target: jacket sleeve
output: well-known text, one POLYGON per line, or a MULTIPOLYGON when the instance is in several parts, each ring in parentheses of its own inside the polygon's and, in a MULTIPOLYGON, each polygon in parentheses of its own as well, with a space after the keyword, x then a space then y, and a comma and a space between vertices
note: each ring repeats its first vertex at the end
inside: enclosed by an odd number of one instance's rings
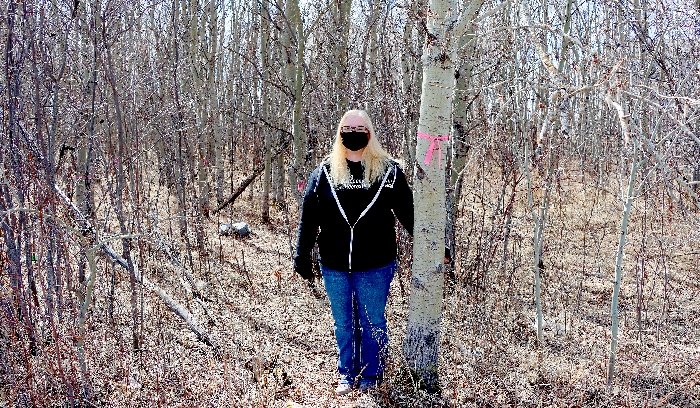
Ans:
POLYGON ((299 223, 296 250, 294 258, 294 270, 304 278, 309 279, 313 277, 311 257, 311 252, 316 241, 319 224, 318 200, 316 190, 321 172, 319 167, 310 175, 302 205, 299 223))
POLYGON ((399 166, 396 164, 396 177, 393 190, 394 195, 392 208, 399 221, 412 237, 413 236, 414 218, 414 209, 413 192, 406 179, 405 175, 399 166))

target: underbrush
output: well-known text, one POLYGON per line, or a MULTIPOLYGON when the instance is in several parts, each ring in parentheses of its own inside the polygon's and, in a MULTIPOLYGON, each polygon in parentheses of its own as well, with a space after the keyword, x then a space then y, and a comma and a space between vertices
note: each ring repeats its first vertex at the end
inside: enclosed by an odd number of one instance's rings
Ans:
MULTIPOLYGON (((384 383, 371 393, 334 397, 336 355, 329 304, 320 280, 315 290, 308 289, 292 270, 290 256, 295 237, 297 208, 274 206, 269 223, 259 222, 259 209, 243 195, 224 217, 204 219, 207 251, 193 250, 193 259, 185 265, 195 278, 200 298, 195 298, 179 270, 158 248, 144 245, 137 252, 143 274, 176 299, 209 334, 217 347, 206 346, 153 292, 138 288, 140 323, 138 327, 139 349, 133 351, 129 275, 105 255, 98 257, 94 299, 87 314, 87 330, 82 338, 75 327, 84 288, 68 281, 61 306, 52 319, 39 322, 31 348, 23 330, 5 325, 0 330, 0 406, 65 406, 65 400, 81 406, 391 407, 700 406, 700 361, 699 232, 696 214, 678 208, 666 197, 649 193, 635 202, 628 237, 620 302, 621 332, 615 379, 610 387, 605 383, 610 336, 611 279, 621 204, 611 192, 620 186, 589 186, 572 178, 560 180, 560 189, 553 192, 542 257, 544 336, 542 343, 537 342, 532 271, 532 221, 524 204, 525 189, 515 187, 509 227, 504 229, 506 215, 497 204, 500 187, 496 179, 488 189, 466 188, 459 209, 454 267, 446 282, 441 338, 440 366, 441 394, 427 394, 412 375, 401 353, 410 293, 410 241, 402 232, 399 244, 400 269, 393 281, 387 313, 390 331, 389 359, 384 383), (218 223, 247 221, 253 233, 245 238, 217 236, 218 223), (84 340, 88 377, 80 375, 77 342, 84 340)), ((177 257, 184 260, 186 251, 182 237, 169 236, 177 257)), ((72 251, 65 270, 75 272, 80 256, 72 251)))

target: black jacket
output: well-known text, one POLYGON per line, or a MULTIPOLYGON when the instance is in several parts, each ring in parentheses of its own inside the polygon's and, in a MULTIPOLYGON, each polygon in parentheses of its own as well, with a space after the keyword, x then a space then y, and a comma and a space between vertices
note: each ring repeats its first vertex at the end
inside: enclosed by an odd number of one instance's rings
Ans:
POLYGON ((404 174, 396 162, 390 161, 381 179, 369 185, 363 181, 363 169, 361 163, 347 162, 352 176, 349 184, 339 185, 329 183, 330 167, 327 159, 311 173, 304 198, 299 224, 296 254, 294 258, 294 268, 302 277, 311 278, 311 251, 318 238, 320 261, 326 268, 343 271, 362 271, 385 266, 396 258, 396 239, 394 214, 409 233, 413 234, 414 212, 412 191, 407 182, 404 174), (343 210, 338 207, 336 196, 343 210))

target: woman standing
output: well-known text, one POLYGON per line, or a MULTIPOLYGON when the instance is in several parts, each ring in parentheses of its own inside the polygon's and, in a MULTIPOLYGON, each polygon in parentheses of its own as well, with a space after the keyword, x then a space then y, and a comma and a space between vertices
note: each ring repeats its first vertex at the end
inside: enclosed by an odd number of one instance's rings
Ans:
POLYGON ((354 386, 364 391, 376 385, 382 378, 388 341, 385 311, 390 284, 396 269, 396 248, 395 215, 408 232, 413 234, 413 196, 404 174, 379 143, 368 114, 362 110, 352 110, 345 113, 340 121, 331 153, 311 175, 308 182, 300 218, 294 268, 304 279, 312 281, 311 250, 318 240, 321 270, 325 287, 330 301, 339 356, 338 360, 339 382, 335 391, 339 396, 350 392, 354 386))

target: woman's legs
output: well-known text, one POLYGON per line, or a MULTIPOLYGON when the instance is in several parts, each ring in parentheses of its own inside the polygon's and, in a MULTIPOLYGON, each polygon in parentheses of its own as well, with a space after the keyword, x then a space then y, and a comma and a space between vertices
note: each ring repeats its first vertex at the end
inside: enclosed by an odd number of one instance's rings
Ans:
POLYGON ((357 301, 361 331, 361 383, 373 384, 380 380, 384 369, 388 344, 388 335, 385 314, 385 310, 391 281, 394 275, 397 266, 395 261, 388 265, 372 270, 352 273, 352 283, 357 301))
POLYGON ((353 294, 353 308, 352 312, 353 318, 353 341, 352 343, 353 351, 352 371, 356 377, 360 373, 362 369, 361 352, 361 329, 359 313, 356 296, 357 295, 353 294))
POLYGON ((338 369, 340 376, 351 384, 360 373, 362 383, 373 384, 380 380, 384 368, 388 338, 385 311, 390 285, 397 267, 396 260, 389 265, 368 271, 354 272, 345 272, 328 269, 321 265, 324 285, 330 301, 332 314, 335 322, 334 329, 339 354, 338 369))
POLYGON ((334 320, 334 331, 339 355, 338 362, 338 369, 340 376, 352 385, 358 373, 359 358, 358 347, 355 340, 356 334, 359 328, 356 322, 357 317, 356 306, 354 308, 352 277, 348 272, 338 271, 325 268, 321 265, 323 279, 325 288, 331 304, 331 309, 334 320))

